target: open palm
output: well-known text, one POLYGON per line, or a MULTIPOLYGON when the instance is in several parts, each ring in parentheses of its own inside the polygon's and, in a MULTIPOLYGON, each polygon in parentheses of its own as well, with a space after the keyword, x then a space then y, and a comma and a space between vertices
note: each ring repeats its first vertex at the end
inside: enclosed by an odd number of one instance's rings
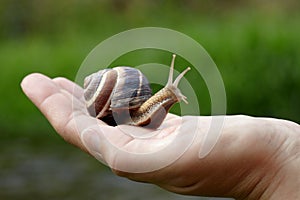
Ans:
MULTIPOLYGON (((163 123, 157 130, 153 130, 125 125, 113 127, 107 125, 103 122, 90 116, 85 107, 83 96, 83 89, 67 79, 61 78, 52 79, 40 74, 32 74, 23 79, 22 86, 25 93, 41 111, 60 135, 68 142, 91 154, 100 161, 106 164, 117 174, 134 180, 153 183, 176 193, 197 195, 216 196, 227 196, 241 198, 259 199, 261 197, 273 195, 274 191, 271 186, 275 176, 277 180, 283 181, 283 177, 278 177, 278 173, 290 165, 283 165, 283 161, 287 160, 286 148, 293 149, 288 141, 299 141, 299 125, 288 121, 240 116, 227 116, 221 133, 213 149, 204 157, 199 156, 212 121, 213 117, 207 117, 191 116, 179 117, 175 115, 169 114, 163 123), (276 134, 285 130, 293 134, 276 134)), ((292 157, 298 160, 300 157, 292 157)), ((296 176, 295 181, 299 181, 296 176)))

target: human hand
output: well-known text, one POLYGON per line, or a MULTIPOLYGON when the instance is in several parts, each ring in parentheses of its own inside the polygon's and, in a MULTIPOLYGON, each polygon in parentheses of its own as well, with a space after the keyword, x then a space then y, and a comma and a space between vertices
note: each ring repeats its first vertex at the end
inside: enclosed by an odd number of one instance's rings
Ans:
POLYGON ((198 157, 211 124, 213 117, 196 117, 192 116, 178 117, 169 113, 166 119, 158 130, 152 131, 143 128, 123 125, 115 127, 108 126, 100 120, 90 117, 85 108, 82 88, 67 79, 61 78, 50 79, 40 74, 32 74, 23 79, 22 86, 25 93, 41 111, 60 135, 68 142, 89 153, 99 160, 107 164, 118 175, 137 181, 153 183, 173 192, 192 195, 215 196, 232 197, 242 199, 295 199, 300 198, 299 190, 300 180, 299 170, 300 162, 300 131, 299 125, 288 121, 274 119, 256 118, 244 116, 226 116, 224 126, 216 144, 209 154, 204 157, 198 157))

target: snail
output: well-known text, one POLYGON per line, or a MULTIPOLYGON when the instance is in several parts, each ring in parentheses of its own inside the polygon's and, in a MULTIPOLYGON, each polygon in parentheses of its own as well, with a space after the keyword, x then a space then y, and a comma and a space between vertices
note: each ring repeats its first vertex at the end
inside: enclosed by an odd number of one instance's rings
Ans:
POLYGON ((186 68, 173 82, 173 78, 174 64, 176 55, 174 53, 171 63, 168 81, 165 87, 152 96, 152 91, 147 79, 138 69, 129 67, 115 67, 111 69, 107 69, 101 70, 88 76, 84 80, 84 95, 86 102, 87 109, 91 115, 107 123, 108 125, 115 126, 119 124, 126 124, 145 127, 154 129, 159 127, 165 118, 170 108, 176 103, 182 101, 187 102, 186 98, 177 87, 179 82, 190 68, 186 68))

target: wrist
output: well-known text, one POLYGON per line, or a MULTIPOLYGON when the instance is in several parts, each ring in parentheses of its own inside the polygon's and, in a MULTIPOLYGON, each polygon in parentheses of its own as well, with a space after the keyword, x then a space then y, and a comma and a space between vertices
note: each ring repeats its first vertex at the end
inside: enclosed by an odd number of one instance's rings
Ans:
POLYGON ((272 119, 266 119, 266 132, 272 134, 273 141, 271 140, 265 145, 272 146, 276 150, 271 157, 272 157, 266 166, 262 168, 261 179, 256 188, 265 188, 257 192, 253 192, 249 195, 247 199, 273 200, 286 199, 300 199, 300 193, 299 189, 300 183, 300 173, 299 169, 300 163, 300 127, 298 124, 288 121, 284 120, 272 119))
POLYGON ((276 200, 283 199, 300 199, 300 189, 299 191, 300 183, 300 172, 299 168, 300 164, 300 126, 293 122, 282 120, 278 120, 274 119, 273 123, 275 133, 279 135, 287 135, 287 138, 281 146, 279 153, 280 153, 278 157, 279 169, 271 184, 266 193, 269 197, 268 199, 276 200))

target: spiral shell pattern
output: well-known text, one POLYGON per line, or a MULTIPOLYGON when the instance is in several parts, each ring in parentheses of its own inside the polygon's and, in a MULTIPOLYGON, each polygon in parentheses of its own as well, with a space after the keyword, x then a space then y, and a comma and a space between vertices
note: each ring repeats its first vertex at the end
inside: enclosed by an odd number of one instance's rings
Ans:
POLYGON ((86 77, 84 81, 84 96, 86 101, 87 109, 91 115, 103 120, 103 118, 111 118, 112 111, 117 111, 133 109, 140 107, 145 101, 151 97, 152 93, 149 83, 146 77, 137 69, 123 66, 124 67, 116 67, 111 69, 107 69, 101 70, 86 77))

